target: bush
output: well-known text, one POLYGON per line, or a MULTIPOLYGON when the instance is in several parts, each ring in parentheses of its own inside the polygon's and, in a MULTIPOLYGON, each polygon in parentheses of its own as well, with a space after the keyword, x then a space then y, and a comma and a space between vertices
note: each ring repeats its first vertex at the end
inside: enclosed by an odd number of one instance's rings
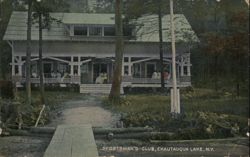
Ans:
MULTIPOLYGON (((32 105, 25 105, 25 103, 24 102, 20 102, 8 100, 2 100, 1 107, 1 112, 0 117, 1 115, 1 121, 6 125, 12 125, 17 126, 19 125, 32 126, 34 125, 37 119, 39 114, 42 107, 39 105, 33 103, 35 102, 32 102, 32 105)), ((43 114, 39 122, 39 123, 43 125, 47 123, 49 120, 49 108, 47 108, 43 113, 43 114)))
POLYGON ((13 89, 14 89, 13 85, 11 81, 0 81, 0 97, 7 99, 12 99, 14 98, 14 94, 13 89))

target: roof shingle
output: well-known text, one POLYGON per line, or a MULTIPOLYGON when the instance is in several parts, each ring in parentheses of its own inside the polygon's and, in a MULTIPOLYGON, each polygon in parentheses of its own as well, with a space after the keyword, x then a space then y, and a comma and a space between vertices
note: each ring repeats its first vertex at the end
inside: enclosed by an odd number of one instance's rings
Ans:
MULTIPOLYGON (((50 16, 62 22, 62 23, 53 22, 50 29, 43 29, 43 40, 56 41, 70 41, 74 40, 81 41, 107 41, 107 38, 97 37, 70 37, 67 32, 65 24, 74 24, 97 25, 114 25, 114 14, 97 14, 75 13, 50 13, 50 16)), ((131 39, 130 41, 137 42, 159 42, 158 28, 158 24, 157 15, 148 15, 140 18, 133 22, 133 24, 136 24, 135 39, 131 39)), ((16 11, 12 13, 6 32, 5 31, 4 40, 26 40, 27 36, 27 12, 16 12, 16 11)), ((180 14, 175 14, 176 38, 176 42, 197 42, 199 41, 197 37, 184 15, 180 14)), ((163 18, 163 38, 164 42, 171 42, 170 25, 170 16, 166 14, 163 18)), ((38 30, 38 25, 34 24, 32 27, 32 40, 38 40, 39 31, 38 30)), ((110 40, 114 40, 114 38, 110 38, 110 40)))

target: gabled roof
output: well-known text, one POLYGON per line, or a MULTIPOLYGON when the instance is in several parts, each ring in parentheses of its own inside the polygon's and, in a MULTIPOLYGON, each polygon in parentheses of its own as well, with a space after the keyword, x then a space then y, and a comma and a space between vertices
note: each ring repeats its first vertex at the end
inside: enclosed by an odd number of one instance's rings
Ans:
MULTIPOLYGON (((12 13, 12 14, 4 36, 4 40, 26 40, 27 38, 27 12, 16 12, 16 11, 12 13)), ((43 39, 46 40, 67 40, 70 38, 66 35, 66 31, 63 25, 64 24, 59 24, 55 22, 53 22, 50 29, 44 29, 43 32, 43 39)), ((38 40, 39 36, 38 24, 33 24, 32 27, 32 40, 38 40)), ((55 13, 51 14, 52 17, 58 19, 58 20, 62 20, 63 16, 63 13, 55 13)))
MULTIPOLYGON (((108 41, 107 38, 97 37, 72 37, 68 35, 65 23, 66 24, 71 24, 104 25, 114 25, 114 14, 97 14, 75 13, 50 13, 50 16, 60 21, 61 23, 53 22, 50 29, 43 29, 43 40, 54 41, 108 41)), ((136 24, 135 39, 129 41, 138 42, 159 42, 158 27, 158 22, 157 15, 146 15, 133 22, 133 24, 136 24)), ((16 12, 16 11, 12 13, 6 32, 4 36, 4 40, 26 40, 27 36, 27 12, 16 12)), ((175 15, 176 37, 176 42, 197 42, 198 39, 184 15, 177 14, 175 15)), ((170 16, 166 14, 163 18, 163 38, 164 42, 171 42, 170 25, 170 16)), ((32 40, 38 40, 39 33, 37 24, 32 24, 32 40)), ((110 38, 110 40, 114 40, 114 38, 110 38)))
MULTIPOLYGON (((136 41, 147 41, 158 42, 159 40, 159 28, 158 15, 144 15, 144 16, 138 19, 134 22, 137 26, 136 31, 136 37, 137 37, 136 41)), ((175 14, 174 16, 175 30, 176 42, 198 42, 199 40, 186 18, 183 14, 175 14)), ((164 15, 162 18, 163 39, 164 42, 171 42, 171 32, 170 15, 164 15)))

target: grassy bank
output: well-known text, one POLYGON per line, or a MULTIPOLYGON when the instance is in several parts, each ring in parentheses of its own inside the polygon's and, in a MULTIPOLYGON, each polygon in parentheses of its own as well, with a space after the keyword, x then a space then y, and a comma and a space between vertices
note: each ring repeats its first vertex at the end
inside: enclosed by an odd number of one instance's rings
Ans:
MULTIPOLYGON (((16 94, 16 100, 2 99, 0 104, 0 108, 2 105, 5 111, 1 116, 3 120, 3 122, 8 121, 7 124, 17 125, 21 122, 23 126, 33 126, 35 123, 39 114, 43 104, 40 103, 40 96, 39 91, 32 91, 32 101, 31 105, 26 105, 25 100, 25 91, 18 91, 16 94)), ((46 102, 45 103, 46 107, 40 120, 40 125, 44 125, 48 123, 50 120, 51 113, 56 109, 60 107, 62 103, 68 100, 75 99, 85 99, 85 97, 79 93, 74 92, 56 91, 46 91, 45 94, 45 98, 46 102)))
POLYGON ((225 92, 214 92, 213 90, 203 89, 196 89, 192 90, 185 90, 181 91, 181 106, 183 113, 179 119, 172 119, 170 113, 170 97, 168 96, 153 94, 148 94, 126 95, 123 99, 120 105, 114 106, 109 105, 108 101, 104 98, 104 104, 112 110, 123 114, 123 120, 126 126, 150 126, 160 130, 171 131, 186 130, 189 135, 183 135, 184 138, 193 138, 224 137, 238 135, 245 135, 247 127, 248 110, 249 112, 248 98, 244 97, 236 98, 225 92), (210 129, 214 133, 209 133, 203 132, 210 129), (197 133, 204 133, 203 135, 195 137, 197 133), (236 132, 231 131, 236 127, 236 132))

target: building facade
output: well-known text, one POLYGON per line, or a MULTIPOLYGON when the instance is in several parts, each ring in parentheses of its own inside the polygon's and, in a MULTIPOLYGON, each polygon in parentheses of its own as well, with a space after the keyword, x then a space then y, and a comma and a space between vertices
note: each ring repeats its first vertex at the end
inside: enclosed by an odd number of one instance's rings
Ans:
MULTIPOLYGON (((111 84, 114 66, 115 56, 115 39, 114 14, 98 14, 76 13, 50 13, 51 16, 61 22, 53 22, 49 28, 43 30, 43 63, 45 84, 51 84, 55 83, 64 84, 111 84)), ((135 87, 156 87, 160 85, 159 41, 157 16, 149 15, 131 22, 124 30, 124 37, 125 41, 124 48, 124 55, 122 71, 123 79, 123 84, 135 87)), ((10 64, 12 67, 12 81, 18 84, 25 84, 25 73, 27 26, 27 12, 13 12, 8 25, 4 38, 8 42, 12 49, 12 61, 10 64)), ((184 15, 177 14, 175 19, 176 31, 176 41, 177 55, 176 59, 178 86, 185 87, 191 85, 191 75, 190 48, 199 41, 184 15)), ((170 17, 166 14, 163 18, 164 59, 164 72, 166 86, 171 86, 171 52, 170 17)), ((39 84, 38 51, 38 27, 35 23, 32 27, 32 51, 31 80, 33 84, 39 84)))

